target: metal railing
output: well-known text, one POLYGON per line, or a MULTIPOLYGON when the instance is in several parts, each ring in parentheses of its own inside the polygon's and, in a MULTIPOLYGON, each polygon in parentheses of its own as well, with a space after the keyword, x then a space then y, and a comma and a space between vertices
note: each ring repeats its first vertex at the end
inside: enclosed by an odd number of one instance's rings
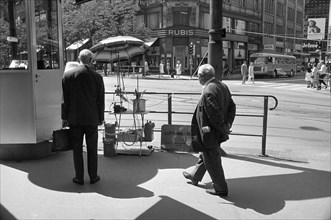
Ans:
MULTIPOLYGON (((269 95, 261 95, 239 94, 232 94, 233 97, 252 97, 263 98, 263 114, 238 114, 237 112, 236 116, 243 117, 250 117, 263 118, 262 127, 262 134, 257 134, 239 133, 231 132, 230 135, 250 136, 257 137, 261 137, 262 139, 262 147, 261 154, 262 156, 266 156, 266 148, 267 128, 268 114, 268 110, 274 110, 278 105, 278 100, 275 96, 269 95), (273 98, 275 103, 273 107, 269 108, 269 98, 273 98)), ((167 102, 168 110, 166 111, 157 111, 149 110, 149 113, 162 114, 167 114, 168 116, 168 124, 171 125, 172 123, 172 115, 175 114, 193 114, 193 112, 175 111, 174 112, 172 106, 173 99, 172 99, 174 95, 196 95, 200 96, 202 94, 200 93, 170 93, 150 92, 146 92, 143 94, 150 95, 167 95, 167 102)), ((114 95, 117 93, 113 92, 105 92, 106 95, 114 95)), ((133 92, 124 92, 127 94, 136 94, 133 92)), ((238 106, 238 103, 235 104, 238 106)), ((111 112, 109 111, 104 111, 107 112, 111 112)))

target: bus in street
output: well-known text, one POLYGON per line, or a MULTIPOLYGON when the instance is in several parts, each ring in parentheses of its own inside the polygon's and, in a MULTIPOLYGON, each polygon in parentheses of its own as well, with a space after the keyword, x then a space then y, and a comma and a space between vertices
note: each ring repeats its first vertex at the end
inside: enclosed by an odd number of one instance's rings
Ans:
POLYGON ((254 70, 254 75, 257 76, 270 76, 274 78, 281 76, 293 77, 295 75, 296 71, 296 58, 295 56, 279 54, 271 53, 255 53, 250 55, 250 62, 253 62, 254 70))

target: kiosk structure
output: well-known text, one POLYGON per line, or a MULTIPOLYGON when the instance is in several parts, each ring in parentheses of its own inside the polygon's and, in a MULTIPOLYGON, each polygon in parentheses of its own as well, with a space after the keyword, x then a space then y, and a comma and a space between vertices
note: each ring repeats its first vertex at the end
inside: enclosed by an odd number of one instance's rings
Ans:
POLYGON ((0 5, 0 31, 1 35, 0 40, 0 159, 9 160, 20 160, 40 158, 51 154, 51 144, 47 141, 51 139, 53 131, 61 128, 61 112, 62 92, 61 81, 64 67, 61 10, 61 0, 1 0, 0 5))

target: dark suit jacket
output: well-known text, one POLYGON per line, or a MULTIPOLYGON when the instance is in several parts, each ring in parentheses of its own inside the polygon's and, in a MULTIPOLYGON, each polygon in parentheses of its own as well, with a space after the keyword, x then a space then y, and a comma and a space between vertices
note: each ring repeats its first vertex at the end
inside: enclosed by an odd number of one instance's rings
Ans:
POLYGON ((62 105, 62 114, 61 116, 63 120, 68 120, 69 125, 78 126, 86 126, 84 125, 97 126, 100 122, 104 121, 105 95, 104 83, 101 75, 97 73, 93 70, 87 65, 79 65, 77 68, 71 69, 64 73, 62 81, 63 96, 64 102, 62 105))
POLYGON ((231 94, 227 86, 223 83, 215 79, 214 78, 204 89, 202 95, 197 106, 193 115, 192 122, 191 132, 192 138, 192 147, 195 152, 202 151, 213 148, 219 147, 219 144, 229 139, 228 135, 230 132, 230 128, 234 120, 236 111, 236 106, 231 96, 231 94), (206 126, 210 127, 210 131, 205 133, 202 131, 202 127, 206 126))

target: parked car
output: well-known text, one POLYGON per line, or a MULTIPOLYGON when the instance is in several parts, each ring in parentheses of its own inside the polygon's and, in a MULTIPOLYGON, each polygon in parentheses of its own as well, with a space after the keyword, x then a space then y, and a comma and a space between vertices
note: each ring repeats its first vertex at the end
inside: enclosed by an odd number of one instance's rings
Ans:
POLYGON ((275 71, 275 76, 277 77, 281 76, 292 77, 295 75, 294 71, 290 70, 292 71, 287 72, 285 71, 281 68, 276 68, 275 71))

